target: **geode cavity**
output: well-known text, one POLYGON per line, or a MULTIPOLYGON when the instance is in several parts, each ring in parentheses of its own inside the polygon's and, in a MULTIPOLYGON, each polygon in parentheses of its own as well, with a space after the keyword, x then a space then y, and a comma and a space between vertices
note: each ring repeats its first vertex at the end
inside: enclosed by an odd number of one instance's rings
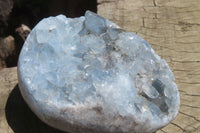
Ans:
POLYGON ((28 37, 22 49, 18 64, 18 71, 20 90, 25 100, 34 113, 43 121, 56 128, 73 133, 151 133, 164 126, 174 119, 178 112, 180 102, 178 90, 174 80, 173 74, 165 60, 161 59, 154 51, 148 43, 136 34, 130 32, 126 32, 117 25, 94 13, 87 11, 84 17, 71 19, 61 15, 44 19, 37 24, 28 37))

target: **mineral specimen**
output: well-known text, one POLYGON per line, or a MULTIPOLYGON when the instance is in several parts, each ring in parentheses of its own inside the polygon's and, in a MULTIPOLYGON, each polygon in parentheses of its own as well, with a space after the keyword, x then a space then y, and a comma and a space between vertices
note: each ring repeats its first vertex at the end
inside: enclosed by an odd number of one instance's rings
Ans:
POLYGON ((73 133, 151 133, 164 126, 174 119, 178 112, 180 102, 178 90, 174 80, 173 74, 165 60, 161 59, 154 51, 147 42, 137 35, 131 32, 127 32, 108 20, 94 13, 87 11, 84 17, 71 19, 61 15, 44 19, 32 30, 25 43, 20 54, 18 65, 18 71, 20 90, 25 100, 35 114, 43 121, 56 128, 73 133))

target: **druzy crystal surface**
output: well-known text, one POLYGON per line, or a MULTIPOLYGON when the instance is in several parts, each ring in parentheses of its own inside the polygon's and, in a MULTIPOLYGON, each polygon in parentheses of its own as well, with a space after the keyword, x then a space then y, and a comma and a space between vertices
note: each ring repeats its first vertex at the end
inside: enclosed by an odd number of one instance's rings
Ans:
POLYGON ((18 71, 20 90, 25 100, 34 113, 42 120, 48 124, 56 128, 73 133, 151 133, 164 126, 174 119, 178 111, 180 102, 178 90, 174 80, 173 74, 165 60, 161 59, 154 51, 148 43, 136 34, 130 32, 126 32, 118 26, 110 21, 91 12, 87 11, 83 17, 71 19, 62 15, 46 18, 39 22, 31 32, 26 41, 21 51, 18 66, 18 71))

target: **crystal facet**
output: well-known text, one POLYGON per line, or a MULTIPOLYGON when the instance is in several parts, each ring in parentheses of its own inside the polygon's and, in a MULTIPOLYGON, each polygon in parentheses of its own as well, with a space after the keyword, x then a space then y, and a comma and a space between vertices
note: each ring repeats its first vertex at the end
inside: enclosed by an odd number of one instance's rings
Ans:
POLYGON ((130 32, 126 32, 118 26, 110 21, 87 10, 84 17, 71 19, 62 15, 46 18, 39 22, 31 32, 26 41, 21 51, 18 66, 18 71, 20 90, 25 100, 36 115, 42 120, 53 127, 66 131, 74 133, 86 132, 89 133, 151 133, 164 126, 174 119, 178 112, 180 102, 178 90, 174 80, 173 74, 165 60, 161 59, 154 51, 147 42, 137 35, 130 32))

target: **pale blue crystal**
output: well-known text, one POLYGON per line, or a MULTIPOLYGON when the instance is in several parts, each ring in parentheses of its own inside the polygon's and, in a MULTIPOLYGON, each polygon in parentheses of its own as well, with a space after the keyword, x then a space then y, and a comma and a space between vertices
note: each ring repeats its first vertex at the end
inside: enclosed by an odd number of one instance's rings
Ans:
POLYGON ((25 100, 36 115, 42 120, 53 127, 66 131, 74 133, 86 132, 89 133, 115 133, 119 132, 128 133, 148 133, 153 132, 169 123, 177 115, 180 103, 178 90, 174 80, 173 74, 165 60, 161 59, 144 39, 133 33, 127 32, 112 22, 87 10, 85 17, 70 19, 62 15, 46 18, 39 22, 31 32, 26 41, 21 51, 18 66, 19 83, 21 92, 25 100))

